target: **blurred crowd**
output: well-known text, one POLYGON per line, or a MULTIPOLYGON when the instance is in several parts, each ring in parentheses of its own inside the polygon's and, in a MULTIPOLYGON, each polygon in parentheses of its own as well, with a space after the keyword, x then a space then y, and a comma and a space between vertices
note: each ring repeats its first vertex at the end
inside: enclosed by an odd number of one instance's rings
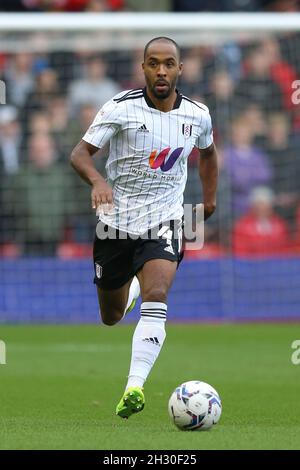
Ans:
POLYGON ((81 12, 130 11, 137 12, 141 11, 146 12, 162 11, 171 12, 197 12, 201 11, 214 12, 232 12, 239 11, 243 12, 268 11, 287 11, 291 12, 299 10, 299 0, 145 0, 141 1, 137 0, 0 0, 0 11, 15 12, 19 11, 26 12, 81 12))
MULTIPOLYGON (((215 140, 219 150, 220 178, 217 212, 206 225, 206 248, 200 252, 192 251, 186 256, 220 255, 231 253, 244 256, 275 255, 300 252, 300 157, 300 105, 292 101, 293 84, 300 75, 300 34, 269 36, 252 44, 232 42, 213 47, 203 46, 183 49, 184 72, 177 88, 192 99, 203 102, 210 108, 213 120, 215 140)), ((100 107, 121 90, 145 86, 141 68, 142 50, 135 51, 113 51, 101 54, 84 52, 18 53, 0 55, 0 78, 6 83, 8 104, 0 107, 0 255, 84 256, 90 253, 96 219, 90 205, 90 189, 71 169, 69 163, 70 152, 83 135, 100 107)), ((185 202, 195 204, 202 200, 198 172, 199 151, 195 149, 189 158, 189 175, 185 195, 185 202)), ((98 169, 105 175, 106 149, 102 149, 97 162, 98 169)), ((59 2, 24 2, 28 4, 41 3, 46 4, 59 2)), ((60 2, 79 4, 92 2, 60 2)), ((115 6, 124 2, 111 1, 115 6)))

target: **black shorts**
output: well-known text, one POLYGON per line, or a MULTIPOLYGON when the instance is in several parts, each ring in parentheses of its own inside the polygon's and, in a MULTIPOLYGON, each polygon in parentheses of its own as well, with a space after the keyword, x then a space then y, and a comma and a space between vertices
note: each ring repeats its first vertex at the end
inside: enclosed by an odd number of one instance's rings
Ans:
MULTIPOLYGON (((141 269, 145 262, 154 259, 164 259, 177 262, 177 268, 183 257, 182 238, 182 220, 175 220, 163 223, 156 228, 149 231, 140 237, 133 239, 128 237, 125 239, 120 236, 118 231, 115 231, 116 239, 107 238, 103 239, 99 239, 96 232, 93 254, 94 258, 94 268, 95 272, 94 283, 101 288, 108 290, 120 288, 126 283, 141 269)), ((97 224, 102 224, 101 231, 106 231, 109 227, 100 221, 97 224)))

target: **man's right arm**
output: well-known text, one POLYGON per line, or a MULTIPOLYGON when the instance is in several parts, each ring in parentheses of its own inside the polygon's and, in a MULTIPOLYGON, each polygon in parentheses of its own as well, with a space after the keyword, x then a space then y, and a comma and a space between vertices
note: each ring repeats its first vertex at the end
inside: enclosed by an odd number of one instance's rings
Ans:
POLYGON ((82 179, 92 186, 91 197, 92 208, 95 209, 101 204, 113 204, 113 193, 112 189, 97 170, 92 157, 100 149, 83 140, 82 139, 72 151, 70 160, 72 166, 82 179))

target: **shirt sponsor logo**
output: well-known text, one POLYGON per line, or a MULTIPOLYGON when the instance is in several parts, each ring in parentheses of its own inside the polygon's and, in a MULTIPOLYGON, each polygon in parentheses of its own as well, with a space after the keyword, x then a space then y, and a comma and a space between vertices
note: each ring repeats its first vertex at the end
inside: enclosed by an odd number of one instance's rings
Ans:
POLYGON ((149 158, 149 164, 151 168, 151 169, 155 169, 159 168, 164 172, 166 172, 170 170, 174 165, 177 160, 181 154, 183 149, 183 147, 176 148, 173 152, 169 155, 171 149, 172 148, 168 147, 164 149, 157 155, 158 150, 153 150, 150 155, 149 158))

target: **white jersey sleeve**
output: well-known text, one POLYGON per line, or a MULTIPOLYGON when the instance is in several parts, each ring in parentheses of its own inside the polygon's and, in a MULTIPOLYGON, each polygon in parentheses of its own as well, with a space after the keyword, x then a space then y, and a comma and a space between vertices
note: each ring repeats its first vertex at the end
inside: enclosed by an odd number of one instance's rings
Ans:
POLYGON ((195 146, 200 149, 204 149, 209 147, 213 142, 213 133, 211 117, 208 109, 205 105, 201 104, 202 110, 204 107, 204 110, 202 114, 202 118, 201 125, 202 131, 200 135, 198 137, 196 141, 195 146))
POLYGON ((96 147, 100 148, 104 147, 107 142, 121 129, 122 125, 120 118, 120 106, 112 98, 100 109, 95 118, 93 122, 88 129, 82 139, 87 142, 96 147))

